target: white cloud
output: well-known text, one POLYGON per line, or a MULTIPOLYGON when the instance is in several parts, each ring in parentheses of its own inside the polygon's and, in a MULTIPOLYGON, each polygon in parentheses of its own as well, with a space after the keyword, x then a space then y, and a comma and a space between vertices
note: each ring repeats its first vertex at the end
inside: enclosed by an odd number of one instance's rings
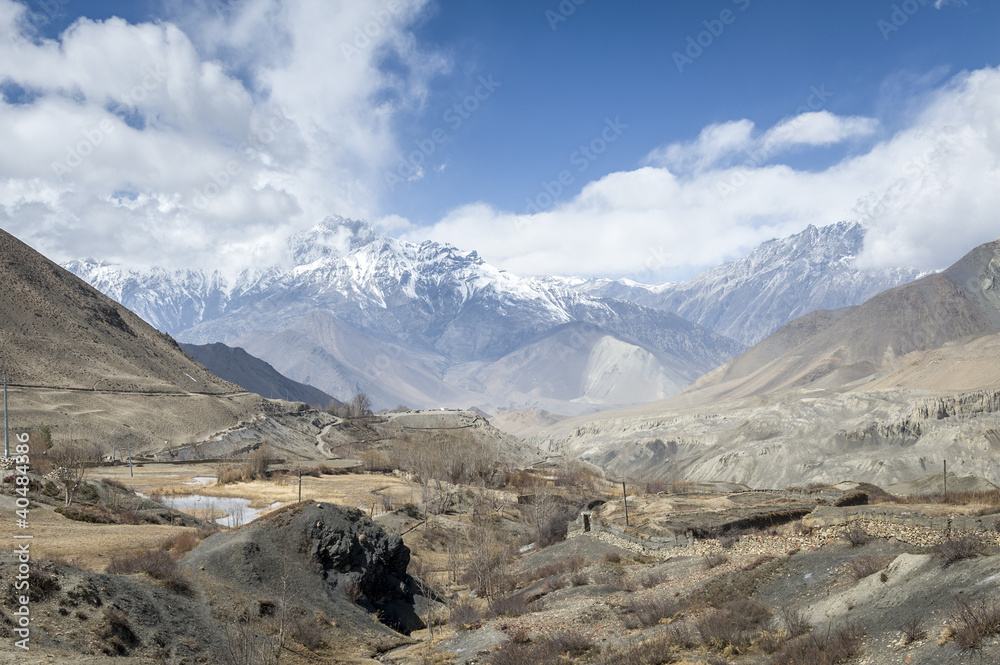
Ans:
POLYGON ((755 123, 745 119, 726 123, 710 125, 704 128, 695 141, 688 143, 676 143, 654 150, 645 158, 648 164, 662 166, 677 171, 700 171, 715 165, 725 159, 745 152, 753 146, 752 135, 755 123))
POLYGON ((737 158, 765 148, 774 154, 795 145, 823 145, 869 135, 877 129, 874 119, 840 118, 827 113, 808 113, 755 135, 748 120, 707 127, 693 143, 672 145, 651 154, 649 166, 632 171, 613 173, 587 185, 576 197, 534 215, 506 212, 481 203, 460 207, 430 228, 412 228, 407 237, 416 240, 428 237, 479 250, 486 259, 515 272, 630 276, 640 281, 675 276, 737 257, 766 239, 799 231, 809 223, 820 225, 857 218, 870 229, 861 264, 874 267, 908 265, 926 269, 944 268, 977 244, 998 236, 997 214, 1000 204, 1000 69, 985 69, 956 76, 934 94, 922 97, 924 105, 910 126, 819 172, 797 170, 774 159, 737 162, 737 158))
POLYGON ((28 103, 0 103, 0 225, 59 260, 88 254, 128 264, 207 265, 222 262, 235 269, 251 260, 274 262, 282 258, 283 242, 271 243, 334 213, 368 217, 376 208, 382 173, 395 157, 395 125, 401 114, 422 107, 429 79, 449 66, 442 56, 420 52, 408 29, 428 0, 357 3, 351 0, 249 0, 235 5, 179 3, 173 22, 133 25, 119 19, 75 21, 57 40, 40 40, 27 22, 24 4, 0 0, 0 83, 14 83, 35 97, 28 103), (398 65, 388 74, 380 64, 390 54, 398 65))
POLYGON ((874 119, 862 117, 840 117, 825 111, 804 113, 784 121, 767 131, 760 140, 761 146, 772 153, 780 151, 796 146, 827 146, 841 143, 848 140, 872 135, 878 129, 878 122, 874 119))
POLYGON ((646 158, 645 164, 664 167, 676 173, 699 173, 707 170, 726 166, 749 157, 759 164, 767 161, 796 146, 826 146, 841 143, 848 140, 870 136, 879 126, 875 119, 860 117, 840 117, 826 111, 809 111, 784 120, 765 132, 755 132, 755 123, 746 119, 710 125, 703 129, 695 141, 675 143, 653 150, 646 158))

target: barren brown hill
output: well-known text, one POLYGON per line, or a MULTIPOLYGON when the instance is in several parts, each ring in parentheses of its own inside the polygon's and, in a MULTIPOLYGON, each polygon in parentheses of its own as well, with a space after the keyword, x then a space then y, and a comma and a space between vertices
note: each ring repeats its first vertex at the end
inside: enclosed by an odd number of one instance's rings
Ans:
POLYGON ((4 231, 0 230, 0 369, 7 371, 10 386, 10 418, 14 428, 30 428, 44 422, 55 427, 57 438, 72 425, 77 436, 98 437, 118 429, 119 434, 131 434, 137 444, 193 438, 261 411, 263 399, 215 376, 180 349, 171 337, 160 333, 126 309, 4 231))
POLYGON ((528 441, 548 450, 561 451, 599 465, 616 474, 686 480, 723 480, 767 488, 849 479, 888 484, 911 481, 947 464, 950 470, 1000 483, 1000 466, 996 459, 1000 428, 1000 241, 978 247, 947 271, 880 294, 857 308, 815 313, 792 322, 738 358, 714 371, 683 393, 668 400, 563 421, 526 435, 528 441))
MULTIPOLYGON (((688 392, 691 398, 701 403, 773 393, 792 388, 835 388, 899 366, 899 360, 910 354, 941 348, 946 344, 1000 332, 1000 240, 976 248, 948 270, 881 293, 858 307, 830 312, 817 312, 790 323, 745 353, 702 378, 688 392)), ((920 387, 935 389, 934 384, 920 387)))

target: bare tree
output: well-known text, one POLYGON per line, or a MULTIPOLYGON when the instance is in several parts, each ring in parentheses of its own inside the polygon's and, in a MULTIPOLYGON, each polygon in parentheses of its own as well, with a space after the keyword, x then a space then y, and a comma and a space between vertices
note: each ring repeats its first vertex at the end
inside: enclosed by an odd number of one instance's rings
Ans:
POLYGON ((54 473, 56 478, 64 488, 64 498, 66 506, 70 506, 76 491, 83 482, 88 464, 92 461, 90 452, 87 445, 82 442, 69 442, 49 451, 49 457, 54 466, 54 473))
POLYGON ((508 537, 499 527, 485 520, 473 528, 471 535, 472 548, 470 553, 469 570, 480 596, 486 598, 491 606, 495 600, 504 595, 510 586, 510 562, 512 555, 508 537))
POLYGON ((357 392, 351 400, 351 409, 352 413, 355 417, 359 417, 371 414, 371 401, 365 392, 357 392))
POLYGON ((226 665, 273 665, 277 662, 276 637, 265 632, 264 627, 252 608, 248 605, 242 609, 233 621, 223 627, 223 660, 226 665))

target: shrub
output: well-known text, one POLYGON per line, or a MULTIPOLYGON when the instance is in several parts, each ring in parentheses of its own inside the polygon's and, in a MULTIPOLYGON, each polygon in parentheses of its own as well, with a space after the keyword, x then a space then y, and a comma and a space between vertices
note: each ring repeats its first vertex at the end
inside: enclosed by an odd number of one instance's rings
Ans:
POLYGON ((651 639, 633 642, 624 646, 611 648, 602 653, 600 658, 596 661, 596 665, 666 665, 678 662, 678 658, 674 651, 672 643, 669 636, 659 636, 651 639))
POLYGON ((553 636, 533 643, 515 636, 490 658, 491 665, 524 665, 530 663, 534 665, 554 665, 566 662, 565 657, 577 658, 585 654, 593 648, 593 641, 577 633, 559 633, 553 636))
POLYGON ((621 555, 617 552, 609 552, 604 555, 602 560, 606 563, 611 563, 618 564, 622 562, 621 555))
POLYGON ((454 628, 459 629, 473 626, 481 622, 482 616, 478 609, 468 601, 461 600, 451 605, 450 609, 449 622, 454 628))
POLYGON ((710 570, 717 567, 728 563, 729 559, 724 555, 720 553, 710 553, 703 556, 703 564, 706 570, 710 570))
POLYGON ((946 567, 959 561, 976 557, 986 553, 988 548, 982 537, 977 534, 966 534, 956 538, 950 537, 944 541, 934 546, 932 552, 943 559, 942 567, 946 567))
POLYGON ((118 609, 110 608, 104 611, 102 625, 99 631, 103 652, 110 656, 126 656, 131 649, 139 645, 139 640, 132 629, 128 617, 118 609))
MULTIPOLYGON (((52 574, 47 570, 39 566, 32 566, 29 568, 28 579, 30 601, 37 602, 44 600, 54 592, 61 588, 56 576, 52 574)), ((13 594, 13 586, 10 586, 11 592, 13 594)))
POLYGON ((563 512, 548 519, 539 531, 538 547, 543 548, 565 539, 568 532, 568 524, 576 518, 575 512, 563 512))
POLYGON ((984 596, 975 601, 959 598, 956 602, 956 607, 949 619, 948 627, 957 644, 963 649, 970 650, 979 647, 984 637, 1000 633, 1000 604, 994 599, 989 599, 984 596))
POLYGON ((159 549, 153 550, 141 550, 133 554, 113 557, 105 572, 109 574, 128 574, 143 573, 154 579, 161 581, 169 588, 181 592, 186 592, 190 590, 190 583, 172 556, 166 551, 159 549))
POLYGON ((721 607, 700 617, 695 624, 705 646, 720 651, 731 649, 739 652, 749 647, 760 630, 772 616, 771 611, 762 603, 746 598, 738 598, 727 603, 721 607))
POLYGON ((928 633, 923 628, 919 617, 914 617, 904 624, 901 629, 905 646, 925 638, 928 633))
POLYGON ((859 624, 849 622, 839 628, 823 632, 806 634, 788 643, 770 662, 774 665, 835 665, 846 662, 857 655, 860 649, 860 643, 866 632, 859 624))
POLYGON ((576 570, 571 573, 569 577, 570 585, 574 587, 590 584, 590 577, 584 570, 576 570))
POLYGON ((882 570, 892 560, 888 557, 866 556, 859 556, 850 560, 847 565, 847 570, 848 574, 853 581, 857 582, 882 570))
POLYGON ((413 503, 406 503, 398 510, 412 519, 420 519, 421 515, 418 506, 413 503))
POLYGON ((786 631, 789 636, 794 638, 807 633, 811 627, 806 618, 800 611, 790 606, 786 606, 780 612, 781 619, 786 631))
POLYGON ((310 651, 314 651, 322 645, 323 623, 317 613, 310 615, 304 608, 300 608, 292 614, 290 632, 293 638, 310 651))
POLYGON ((161 549, 173 552, 174 556, 178 557, 192 550, 197 546, 201 539, 198 532, 194 531, 185 531, 166 541, 162 544, 161 549))
POLYGON ((871 540, 871 536, 863 529, 857 526, 853 526, 844 532, 843 536, 852 547, 858 547, 867 543, 871 540))
POLYGON ((527 594, 520 593, 499 597, 493 600, 490 606, 491 613, 495 617, 518 617, 533 611, 540 609, 536 602, 534 606, 527 594))
POLYGON ((647 598, 636 598, 629 601, 623 608, 627 614, 623 617, 623 622, 628 629, 646 628, 657 624, 662 620, 672 618, 681 611, 681 605, 672 598, 660 596, 647 598))
POLYGON ((117 488, 126 492, 132 493, 132 490, 126 485, 122 482, 115 479, 109 478, 101 478, 100 481, 106 485, 117 488))
POLYGON ((664 571, 654 571, 656 570, 645 573, 640 577, 639 582, 642 587, 646 589, 650 589, 660 585, 671 580, 671 577, 664 571))

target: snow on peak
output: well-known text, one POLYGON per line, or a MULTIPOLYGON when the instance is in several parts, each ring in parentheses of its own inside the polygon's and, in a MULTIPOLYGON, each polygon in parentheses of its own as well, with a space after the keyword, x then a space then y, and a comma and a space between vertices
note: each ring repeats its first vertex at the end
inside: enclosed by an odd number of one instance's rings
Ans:
POLYGON ((378 234, 364 221, 347 219, 339 216, 330 216, 313 228, 290 237, 288 243, 296 266, 311 264, 326 258, 339 258, 378 239, 378 234))

